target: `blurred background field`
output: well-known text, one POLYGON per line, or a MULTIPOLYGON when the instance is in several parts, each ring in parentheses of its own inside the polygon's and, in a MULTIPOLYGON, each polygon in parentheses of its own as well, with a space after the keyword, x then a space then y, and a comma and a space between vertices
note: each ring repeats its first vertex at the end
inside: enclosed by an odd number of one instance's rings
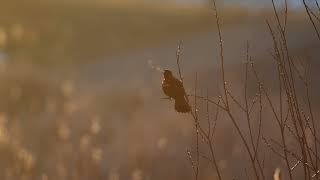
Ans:
MULTIPOLYGON (((75 62, 94 60, 106 54, 118 54, 126 49, 135 49, 152 46, 169 40, 178 36, 182 37, 187 36, 191 33, 207 31, 209 27, 214 27, 213 14, 208 8, 199 6, 194 8, 175 5, 157 5, 139 4, 125 5, 121 3, 95 3, 90 1, 90 3, 68 1, 64 2, 46 1, 33 1, 26 2, 14 1, 9 1, 2 3, 0 20, 1 24, 0 34, 2 40, 2 44, 6 44, 5 51, 16 59, 28 59, 39 63, 50 62, 75 62)), ((235 7, 225 11, 224 24, 240 23, 244 22, 249 18, 248 9, 235 7)))
MULTIPOLYGON (((169 68, 176 71, 175 60, 175 52, 179 40, 183 40, 183 71, 188 92, 192 92, 195 71, 199 73, 201 87, 204 91, 208 86, 212 95, 217 95, 217 81, 218 44, 213 13, 206 5, 188 5, 167 3, 159 4, 146 3, 110 2, 41 1, 31 0, 26 2, 5 0, 0 7, 0 178, 5 180, 32 179, 48 180, 53 179, 62 179, 155 180, 159 179, 185 180, 192 179, 191 168, 185 154, 186 148, 192 144, 193 127, 189 116, 175 113, 171 102, 164 100, 160 87, 162 75, 156 68, 169 68)), ((234 6, 221 6, 228 77, 233 83, 233 88, 241 93, 243 67, 246 40, 252 43, 252 53, 264 78, 272 86, 274 68, 271 62, 270 52, 272 45, 265 22, 265 18, 273 18, 269 9, 234 6)), ((319 43, 303 11, 290 11, 288 38, 289 47, 295 57, 307 56, 313 64, 313 101, 317 106, 320 101, 318 93, 319 88, 317 72, 319 52, 319 43)), ((222 146, 217 148, 218 160, 223 172, 228 175, 235 174, 238 179, 243 179, 242 168, 247 159, 242 156, 242 148, 230 123, 222 117, 217 134, 217 142, 222 146), (232 163, 235 159, 239 163, 232 163)), ((209 168, 205 168, 202 179, 211 179, 215 174, 209 168)), ((269 177, 280 162, 270 159, 269 177)), ((272 133, 272 126, 265 128, 272 133)))
POLYGON ((8 33, 8 43, 5 50, 17 58, 22 57, 23 59, 27 58, 41 63, 46 62, 54 62, 83 61, 94 60, 103 55, 114 53, 130 48, 139 48, 169 39, 176 34, 183 34, 208 27, 210 20, 208 15, 200 10, 184 9, 174 9, 151 7, 143 7, 145 8, 110 5, 98 5, 94 3, 83 3, 32 2, 9 1, 1 6, 1 35, 8 33), (16 41, 10 41, 11 38, 16 41))

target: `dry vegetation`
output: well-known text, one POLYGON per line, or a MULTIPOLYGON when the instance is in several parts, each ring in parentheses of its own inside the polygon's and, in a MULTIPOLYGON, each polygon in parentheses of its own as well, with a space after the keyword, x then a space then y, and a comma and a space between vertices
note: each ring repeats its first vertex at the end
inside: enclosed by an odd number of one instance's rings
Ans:
MULTIPOLYGON (((250 56, 250 41, 247 42, 245 54, 244 73, 244 80, 240 91, 238 85, 234 88, 233 82, 228 80, 227 76, 228 72, 226 68, 223 35, 221 24, 221 18, 215 0, 213 0, 213 9, 216 21, 220 60, 219 69, 221 83, 218 87, 218 95, 214 97, 209 96, 209 91, 204 95, 199 95, 198 78, 196 73, 193 93, 189 95, 189 102, 193 109, 190 115, 194 122, 194 147, 185 151, 191 164, 195 180, 207 178, 207 166, 211 167, 216 179, 270 179, 274 171, 273 179, 319 179, 319 173, 319 125, 316 116, 314 102, 311 93, 312 86, 311 81, 311 69, 312 64, 307 54, 300 56, 294 56, 289 48, 287 32, 289 31, 287 24, 290 15, 285 1, 283 9, 277 6, 278 1, 272 0, 273 16, 265 21, 273 44, 273 49, 270 53, 270 59, 275 71, 268 72, 277 74, 266 79, 273 81, 270 89, 261 78, 261 74, 256 66, 254 57, 250 56), (237 155, 230 160, 221 160, 220 154, 215 151, 222 145, 217 142, 215 135, 219 128, 218 123, 222 120, 230 120, 237 138, 241 145, 236 147, 237 155), (235 174, 226 163, 237 164, 236 169, 243 174, 235 174), (248 89, 251 82, 255 86, 253 91, 248 89), (242 159, 240 164, 238 157, 241 153, 242 159), (214 109, 214 115, 210 112, 214 109), (248 95, 249 91, 254 92, 248 95)), ((311 26, 314 30, 315 36, 319 38, 318 25, 318 14, 320 10, 316 0, 316 8, 314 9, 303 0, 304 6, 311 26)), ((176 60, 180 79, 183 83, 181 65, 181 45, 179 43, 176 60)), ((224 146, 225 151, 231 150, 224 146)))

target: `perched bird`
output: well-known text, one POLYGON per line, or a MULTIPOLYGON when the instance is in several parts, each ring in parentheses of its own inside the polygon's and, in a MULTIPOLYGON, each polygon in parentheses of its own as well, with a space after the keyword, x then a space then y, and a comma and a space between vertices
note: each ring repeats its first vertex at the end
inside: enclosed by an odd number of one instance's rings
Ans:
POLYGON ((182 82, 173 76, 172 72, 169 70, 164 70, 163 77, 164 75, 164 78, 162 82, 162 87, 164 94, 168 96, 171 100, 171 98, 175 100, 175 109, 177 112, 186 113, 191 111, 191 108, 187 101, 186 97, 186 93, 182 82))

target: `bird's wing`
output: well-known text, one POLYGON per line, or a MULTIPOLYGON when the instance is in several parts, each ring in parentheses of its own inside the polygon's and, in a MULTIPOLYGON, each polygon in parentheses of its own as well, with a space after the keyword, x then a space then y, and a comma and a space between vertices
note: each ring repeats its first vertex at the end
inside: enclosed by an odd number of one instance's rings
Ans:
POLYGON ((179 94, 184 95, 185 94, 185 90, 183 84, 181 80, 175 79, 175 84, 177 88, 177 89, 179 92, 179 94))

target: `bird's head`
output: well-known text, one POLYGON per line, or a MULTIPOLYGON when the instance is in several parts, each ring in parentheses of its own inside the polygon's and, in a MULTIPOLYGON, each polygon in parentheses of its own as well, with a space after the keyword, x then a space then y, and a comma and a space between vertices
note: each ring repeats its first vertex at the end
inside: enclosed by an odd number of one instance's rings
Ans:
POLYGON ((173 76, 171 71, 169 70, 164 70, 163 74, 165 79, 169 79, 173 77, 171 76, 173 76))

